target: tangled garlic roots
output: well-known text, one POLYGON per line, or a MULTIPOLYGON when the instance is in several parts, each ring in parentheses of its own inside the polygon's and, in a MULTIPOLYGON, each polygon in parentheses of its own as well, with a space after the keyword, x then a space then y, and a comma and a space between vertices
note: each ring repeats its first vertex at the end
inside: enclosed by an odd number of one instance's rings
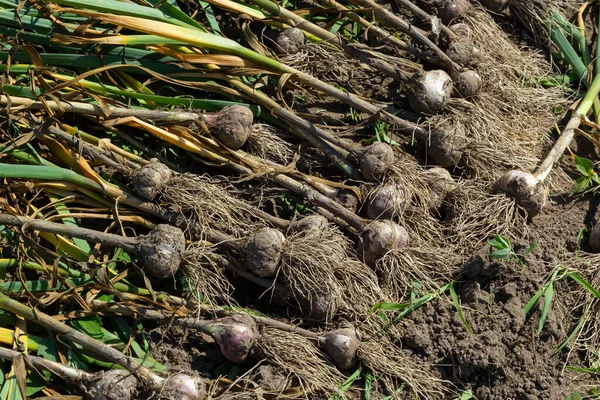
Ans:
POLYGON ((329 397, 332 393, 339 393, 339 383, 344 381, 344 377, 335 367, 324 360, 316 346, 307 339, 297 334, 283 331, 272 328, 264 328, 257 343, 257 350, 258 356, 264 358, 296 379, 310 397, 321 395, 329 397))

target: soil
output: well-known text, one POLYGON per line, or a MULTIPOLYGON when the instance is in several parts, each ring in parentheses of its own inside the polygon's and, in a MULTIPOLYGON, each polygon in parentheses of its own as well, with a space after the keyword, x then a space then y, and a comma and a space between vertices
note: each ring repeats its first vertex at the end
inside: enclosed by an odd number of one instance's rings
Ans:
POLYGON ((164 365, 174 372, 183 372, 194 376, 198 376, 208 378, 212 377, 209 371, 214 371, 217 367, 225 362, 225 358, 221 354, 218 346, 210 336, 201 332, 183 329, 178 327, 170 327, 160 326, 149 332, 149 339, 152 344, 151 353, 154 358, 160 363, 164 365))
MULTIPOLYGON (((452 302, 443 299, 418 309, 403 326, 399 340, 404 348, 423 363, 431 365, 438 376, 451 382, 460 390, 471 389, 477 399, 561 399, 591 383, 588 376, 582 378, 564 367, 578 363, 577 355, 570 354, 568 345, 561 352, 556 351, 575 326, 578 315, 572 315, 570 309, 555 301, 538 336, 537 329, 543 302, 539 302, 527 319, 522 309, 540 288, 553 269, 558 266, 567 253, 578 251, 577 236, 581 228, 595 223, 598 197, 589 196, 573 201, 568 194, 553 195, 551 205, 530 223, 523 239, 513 242, 515 252, 522 254, 533 242, 539 245, 525 258, 524 267, 514 261, 493 260, 490 256, 492 250, 487 243, 473 254, 463 266, 456 290, 459 295, 465 318, 473 333, 468 331, 452 302)), ((554 289, 559 294, 566 289, 566 283, 560 281, 554 289)), ((584 235, 580 250, 587 251, 587 239, 584 235)))

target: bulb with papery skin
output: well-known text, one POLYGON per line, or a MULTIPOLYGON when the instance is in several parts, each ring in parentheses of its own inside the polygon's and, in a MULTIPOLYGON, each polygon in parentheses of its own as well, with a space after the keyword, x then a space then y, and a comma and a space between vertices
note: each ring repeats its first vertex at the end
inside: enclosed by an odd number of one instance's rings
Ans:
POLYGON ((277 229, 265 227, 260 229, 253 234, 246 245, 245 253, 246 255, 246 264, 248 268, 256 274, 262 277, 273 277, 277 272, 285 239, 284 235, 277 229))
POLYGON ((448 131, 443 127, 438 127, 430 132, 430 136, 428 142, 428 155, 431 163, 447 168, 452 167, 458 164, 463 154, 464 139, 453 132, 448 131))
POLYGON ((248 107, 239 105, 233 105, 224 108, 217 113, 203 115, 203 121, 207 126, 210 132, 221 144, 230 149, 237 150, 245 144, 251 132, 253 121, 253 116, 252 112, 248 107))
MULTIPOLYGON (((341 204, 345 208, 352 211, 352 212, 356 212, 360 205, 360 201, 356 193, 352 190, 343 188, 339 190, 335 198, 337 202, 341 204)), ((381 169, 386 168, 390 165, 383 165, 381 169)), ((370 172, 371 176, 374 172, 371 168, 370 172)), ((383 172, 380 173, 383 174, 383 172)))
POLYGON ((371 219, 391 219, 395 212, 402 210, 407 203, 407 195, 403 189, 395 185, 384 185, 373 192, 370 196, 367 205, 367 216, 371 219))
POLYGON ((475 47, 473 42, 469 40, 465 39, 459 39, 448 46, 445 52, 448 57, 453 61, 462 66, 466 66, 470 65, 472 60, 474 57, 475 47))
POLYGON ((360 335, 354 327, 345 327, 329 332, 321 338, 320 337, 321 345, 325 351, 331 358, 335 366, 342 371, 350 370, 356 367, 359 361, 357 351, 361 340, 360 335))
POLYGON ((169 377, 165 383, 161 392, 162 395, 166 395, 170 398, 175 398, 179 400, 203 400, 206 396, 203 382, 199 379, 196 380, 187 374, 178 373, 169 377))
POLYGON ((391 146, 382 142, 375 142, 366 149, 362 154, 360 158, 361 171, 363 176, 368 180, 375 181, 379 179, 392 164, 394 160, 394 152, 391 146))
POLYGON ((286 54, 293 54, 297 53, 300 49, 306 42, 306 38, 304 33, 301 29, 294 27, 283 30, 279 35, 276 40, 276 49, 279 53, 286 54))
POLYGON ((238 363, 245 361, 249 355, 258 337, 258 332, 255 321, 250 316, 243 314, 237 314, 226 317, 213 321, 205 330, 211 334, 219 346, 224 357, 231 362, 238 363))
POLYGON ((438 14, 444 23, 444 24, 448 24, 454 20, 462 17, 466 14, 469 9, 470 5, 467 0, 438 0, 437 3, 438 14))
POLYGON ((290 232, 294 233, 303 232, 307 233, 312 232, 321 232, 329 226, 329 221, 323 216, 319 214, 314 214, 294 221, 290 226, 290 232))
POLYGON ((457 186, 454 180, 448 171, 443 168, 436 167, 426 170, 423 175, 423 176, 429 187, 429 210, 435 213, 441 207, 449 192, 453 191, 457 186))
POLYGON ((329 293, 323 292, 319 293, 313 293, 310 297, 310 299, 305 301, 306 304, 303 306, 303 310, 308 318, 318 321, 323 322, 327 321, 337 313, 338 307, 337 299, 329 293))
POLYGON ((152 200, 158 192, 172 177, 172 170, 165 165, 153 159, 150 163, 137 170, 134 180, 134 187, 137 193, 145 200, 152 200))
POLYGON ((530 173, 517 170, 513 170, 506 173, 495 182, 494 189, 501 191, 515 198, 518 204, 526 210, 529 218, 532 218, 538 214, 547 203, 548 189, 534 176, 530 173))
POLYGON ((138 252, 146 270, 155 277, 161 279, 166 279, 173 276, 179 268, 183 258, 183 254, 185 247, 185 237, 181 229, 167 224, 159 224, 147 235, 141 237, 138 252))
POLYGON ((481 89, 483 85, 482 78, 476 71, 472 70, 467 70, 458 74, 454 81, 454 93, 459 97, 465 98, 469 98, 475 96, 481 89))
POLYGON ((463 39, 470 40, 472 41, 474 36, 472 28, 467 24, 465 23, 457 23, 449 26, 449 28, 452 32, 458 36, 463 39))
POLYGON ((391 221, 385 220, 379 220, 371 223, 364 228, 359 237, 359 252, 367 265, 374 266, 378 260, 388 252, 392 250, 401 248, 405 246, 409 243, 409 235, 405 228, 391 221))
POLYGON ((419 114, 433 115, 438 113, 444 109, 451 97, 453 86, 451 77, 445 71, 439 70, 430 70, 432 71, 420 72, 413 74, 407 83, 406 88, 408 101, 413 111, 419 114))
POLYGON ((94 388, 95 390, 94 400, 132 400, 137 387, 137 378, 128 371, 115 369, 104 373, 99 381, 97 381, 94 388))

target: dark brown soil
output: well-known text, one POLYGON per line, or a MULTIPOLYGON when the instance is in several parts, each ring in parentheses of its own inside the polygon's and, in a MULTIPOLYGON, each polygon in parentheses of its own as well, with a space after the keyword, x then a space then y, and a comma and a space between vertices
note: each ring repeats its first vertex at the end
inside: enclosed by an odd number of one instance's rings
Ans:
MULTIPOLYGON (((525 270, 518 262, 495 260, 490 257, 491 247, 486 244, 473 254, 465 264, 456 287, 465 317, 473 332, 468 331, 449 298, 444 298, 420 308, 405 322, 399 339, 403 347, 417 358, 430 365, 439 376, 452 382, 460 390, 471 389, 477 399, 563 399, 583 386, 592 383, 588 375, 582 380, 564 367, 578 363, 577 355, 567 359, 569 347, 555 353, 574 327, 577 317, 559 301, 555 301, 539 336, 537 332, 542 301, 527 319, 522 309, 540 288, 548 276, 566 255, 577 250, 577 236, 582 226, 590 227, 595 219, 599 198, 588 196, 578 201, 568 201, 567 195, 552 197, 553 203, 529 224, 524 240, 512 242, 516 252, 523 252, 531 243, 538 243, 537 248, 525 258, 525 270)), ((567 284, 559 281, 555 289, 558 297, 567 284)), ((583 237, 581 249, 587 250, 587 238, 583 237)))
POLYGON ((209 371, 214 371, 217 367, 226 361, 220 351, 218 346, 210 336, 196 331, 186 330, 176 327, 158 327, 150 332, 150 340, 153 345, 151 349, 152 356, 160 363, 164 365, 173 371, 178 371, 186 373, 192 376, 200 376, 208 378, 212 377, 209 371))

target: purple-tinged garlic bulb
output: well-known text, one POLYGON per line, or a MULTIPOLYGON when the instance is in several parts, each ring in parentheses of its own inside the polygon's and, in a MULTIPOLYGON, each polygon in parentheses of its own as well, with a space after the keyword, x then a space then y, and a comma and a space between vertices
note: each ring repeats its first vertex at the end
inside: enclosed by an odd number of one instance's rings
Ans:
POLYGON ((180 400, 201 400, 206 398, 206 390, 203 383, 200 378, 196 380, 187 374, 177 373, 167 378, 167 379, 161 391, 161 395, 180 400))
POLYGON ((253 123, 253 116, 252 112, 248 107, 240 105, 233 105, 225 107, 217 113, 207 114, 203 115, 203 122, 205 122, 210 132, 221 144, 230 149, 236 150, 243 146, 249 137, 253 123))
POLYGON ((406 246, 409 242, 409 235, 405 228, 389 220, 379 220, 371 223, 364 228, 359 237, 359 252, 366 264, 372 266, 389 251, 406 246))
POLYGON ((367 216, 371 219, 391 219, 395 213, 403 208, 408 203, 407 195, 403 189, 395 185, 385 185, 375 190, 371 195, 367 204, 367 216))
POLYGON ((438 0, 437 3, 438 14, 444 23, 444 24, 448 24, 454 20, 462 17, 468 12, 470 5, 467 0, 438 0))
POLYGON ((228 360, 235 363, 243 362, 249 355, 258 337, 258 330, 252 317, 245 314, 236 314, 213 321, 203 329, 211 334, 219 346, 224 357, 228 360))

